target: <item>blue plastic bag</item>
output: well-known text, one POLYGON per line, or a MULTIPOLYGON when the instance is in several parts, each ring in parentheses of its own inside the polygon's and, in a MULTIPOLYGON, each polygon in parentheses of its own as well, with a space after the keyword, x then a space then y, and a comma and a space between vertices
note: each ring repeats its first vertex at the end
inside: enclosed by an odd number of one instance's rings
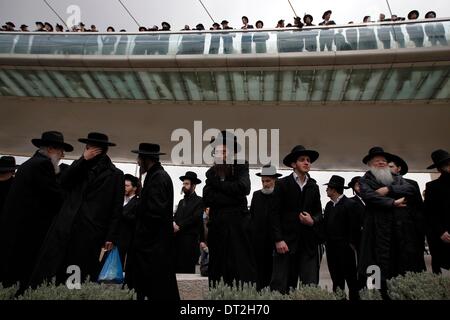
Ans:
POLYGON ((114 247, 108 254, 108 255, 101 271, 98 278, 98 282, 111 283, 115 283, 119 284, 123 283, 124 279, 123 275, 123 271, 119 254, 118 248, 114 247))

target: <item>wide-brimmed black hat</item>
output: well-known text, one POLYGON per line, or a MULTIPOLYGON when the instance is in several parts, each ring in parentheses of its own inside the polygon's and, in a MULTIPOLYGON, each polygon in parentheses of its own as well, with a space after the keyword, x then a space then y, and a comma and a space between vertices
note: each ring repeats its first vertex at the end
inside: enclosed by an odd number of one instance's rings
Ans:
POLYGON ((160 146, 159 144, 149 143, 140 143, 139 146, 138 150, 133 150, 130 152, 134 153, 151 156, 154 156, 165 155, 165 153, 161 153, 160 150, 160 146))
POLYGON ((197 178, 197 174, 196 173, 191 171, 187 171, 185 174, 185 175, 179 177, 180 181, 189 180, 194 184, 200 184, 202 182, 201 180, 197 178))
POLYGON ((0 173, 13 172, 19 167, 16 163, 15 158, 11 156, 4 156, 0 157, 0 173))
POLYGON ((44 23, 39 21, 38 21, 34 23, 36 24, 34 25, 39 25, 44 26, 44 23))
POLYGON ((116 144, 109 141, 109 139, 107 135, 102 133, 94 132, 90 132, 92 133, 89 133, 87 138, 82 138, 78 139, 78 141, 86 144, 90 144, 96 146, 104 147, 105 146, 116 146, 116 144))
POLYGON ((348 184, 348 187, 354 189, 355 184, 360 181, 361 177, 362 176, 355 176, 355 178, 354 176, 348 184))
POLYGON ((14 23, 9 21, 8 23, 7 21, 5 25, 10 26, 14 28, 15 28, 15 24, 14 23))
POLYGON ((322 16, 322 19, 325 19, 325 16, 328 14, 332 14, 332 10, 328 10, 324 12, 322 16))
POLYGON ((419 15, 419 11, 415 10, 413 10, 409 12, 407 17, 408 17, 409 20, 410 18, 410 16, 415 13, 418 19, 419 15))
POLYGON ((215 26, 220 27, 220 24, 216 22, 215 22, 211 25, 214 27, 215 26))
POLYGON ((309 14, 306 14, 305 16, 304 14, 303 21, 305 21, 305 19, 309 17, 312 23, 313 19, 313 16, 309 14))
POLYGON ((277 170, 275 166, 268 164, 266 165, 265 165, 261 168, 261 172, 260 173, 256 173, 257 176, 262 177, 266 176, 273 177, 280 177, 283 175, 279 173, 277 173, 277 170))
POLYGON ((434 19, 437 15, 436 16, 436 12, 432 11, 430 11, 425 14, 425 18, 429 18, 429 15, 433 15, 432 19, 433 17, 434 19))
POLYGON ((37 147, 39 148, 42 146, 60 147, 65 150, 63 151, 69 152, 73 151, 73 146, 69 144, 64 142, 64 138, 62 133, 57 131, 49 131, 42 133, 42 134, 40 139, 36 138, 31 140, 32 144, 37 147))
POLYGON ((196 30, 205 30, 204 25, 200 23, 196 25, 196 30))
POLYGON ((21 29, 26 28, 28 28, 28 25, 24 24, 23 23, 20 27, 21 29))
POLYGON ((221 25, 226 24, 230 23, 226 20, 222 20, 221 25))
POLYGON ((380 147, 376 146, 374 147, 373 147, 369 150, 368 155, 365 156, 362 161, 365 164, 367 164, 373 157, 378 156, 384 156, 388 162, 389 162, 392 156, 392 154, 386 152, 380 147))
POLYGON ((210 143, 214 148, 219 145, 224 145, 229 146, 233 145, 234 151, 234 152, 238 153, 241 149, 241 145, 237 143, 237 137, 232 133, 228 131, 224 130, 222 130, 217 136, 212 138, 210 141, 210 143))
POLYGON ((164 26, 167 26, 168 30, 169 28, 170 30, 171 26, 168 22, 162 22, 161 25, 164 29, 164 26))
POLYGON ((342 177, 337 175, 333 175, 330 179, 328 183, 324 184, 325 185, 326 185, 333 188, 338 188, 349 189, 350 187, 345 186, 345 179, 342 177))
POLYGON ((391 155, 391 157, 390 162, 394 162, 396 165, 397 166, 401 167, 400 175, 404 175, 407 174, 408 170, 409 170, 406 161, 405 161, 400 157, 396 155, 391 155))
POLYGON ((312 163, 317 160, 318 156, 319 158, 319 154, 317 151, 313 150, 309 150, 305 148, 305 147, 301 145, 296 145, 291 151, 283 160, 283 164, 288 167, 291 167, 291 163, 296 161, 300 155, 305 155, 309 156, 311 163, 312 163))
POLYGON ((436 168, 448 161, 450 161, 450 153, 442 149, 437 149, 439 150, 436 150, 431 153, 431 157, 433 162, 433 164, 427 167, 427 169, 431 169, 436 168))

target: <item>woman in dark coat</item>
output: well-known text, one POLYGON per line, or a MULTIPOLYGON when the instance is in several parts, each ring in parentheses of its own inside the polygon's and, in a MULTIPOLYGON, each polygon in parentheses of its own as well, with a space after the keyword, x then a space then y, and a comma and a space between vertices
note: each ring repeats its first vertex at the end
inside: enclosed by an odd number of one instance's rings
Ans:
POLYGON ((231 133, 223 131, 212 143, 217 156, 216 163, 206 173, 207 180, 203 192, 205 206, 210 208, 209 214, 208 235, 209 261, 209 281, 212 286, 222 278, 226 284, 232 285, 233 281, 242 282, 254 282, 256 275, 249 231, 250 216, 247 206, 247 196, 250 191, 249 166, 247 162, 241 164, 235 159, 231 164, 223 163, 226 158, 225 154, 234 148, 226 147, 227 141, 233 145, 236 152, 239 147, 235 137, 231 133))

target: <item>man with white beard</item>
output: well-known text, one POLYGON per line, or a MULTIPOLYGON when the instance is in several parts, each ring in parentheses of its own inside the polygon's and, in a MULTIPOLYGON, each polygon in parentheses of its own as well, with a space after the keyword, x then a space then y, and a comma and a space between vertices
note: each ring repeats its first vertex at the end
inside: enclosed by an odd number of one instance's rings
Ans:
POLYGON ((62 203, 62 192, 58 183, 56 175, 59 171, 59 162, 64 156, 64 152, 73 152, 73 147, 65 142, 62 133, 55 131, 49 131, 43 133, 40 139, 32 139, 32 144, 39 148, 32 157, 21 165, 18 170, 6 201, 2 217, 2 226, 0 243, 1 245, 0 278, 6 286, 20 282, 19 295, 27 287, 39 250, 54 217, 58 212, 62 203))
POLYGON ((368 165, 369 169, 360 180, 361 196, 366 205, 366 219, 361 241, 360 262, 358 271, 362 276, 366 275, 368 266, 378 266, 381 272, 380 277, 380 287, 383 298, 388 299, 386 281, 391 278, 409 271, 415 271, 415 245, 416 233, 413 221, 409 214, 406 198, 415 196, 415 187, 407 182, 399 175, 392 175, 388 164, 394 156, 386 152, 380 147, 374 147, 369 150, 368 155, 364 157, 363 163, 368 165))
POLYGON ((271 234, 270 212, 273 202, 273 193, 277 179, 282 175, 277 172, 275 166, 269 164, 262 167, 261 173, 256 173, 257 176, 261 177, 262 189, 254 192, 252 198, 250 210, 251 218, 252 242, 255 256, 257 273, 257 289, 260 290, 269 286, 272 274, 272 270, 274 243, 271 234))

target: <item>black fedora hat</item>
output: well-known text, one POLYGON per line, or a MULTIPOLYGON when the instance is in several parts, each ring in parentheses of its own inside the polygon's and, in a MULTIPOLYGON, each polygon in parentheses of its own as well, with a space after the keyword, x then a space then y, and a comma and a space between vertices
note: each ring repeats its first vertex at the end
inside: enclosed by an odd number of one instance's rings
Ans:
POLYGON ((342 177, 337 175, 333 175, 330 179, 328 183, 324 184, 325 185, 326 185, 333 188, 338 188, 349 189, 350 187, 345 186, 345 179, 342 177))
POLYGON ((4 156, 0 157, 0 173, 13 172, 19 167, 16 163, 15 158, 11 156, 4 156))
POLYGON ((354 189, 355 184, 359 182, 361 178, 361 176, 355 176, 355 178, 354 176, 348 184, 348 187, 354 189))
POLYGON ((392 157, 392 154, 386 152, 380 147, 376 146, 374 147, 373 147, 369 150, 368 155, 365 156, 362 161, 365 164, 367 164, 373 157, 378 156, 384 156, 388 162, 389 162, 392 157))
POLYGON ((407 163, 400 157, 396 155, 391 155, 391 157, 390 162, 394 162, 396 165, 401 167, 400 175, 406 175, 409 169, 407 163))
POLYGON ((266 165, 265 165, 261 168, 261 172, 260 173, 256 173, 257 176, 262 177, 266 176, 271 177, 280 177, 283 175, 279 173, 277 173, 277 170, 275 166, 268 164, 266 165))
POLYGON ((40 26, 44 27, 44 23, 40 21, 35 22, 35 25, 42 25, 40 26))
POLYGON ((132 150, 131 152, 133 153, 151 156, 154 156, 165 155, 165 153, 161 153, 160 150, 160 146, 159 144, 147 143, 140 143, 139 146, 138 150, 132 150))
POLYGON ((197 174, 196 173, 191 171, 187 171, 185 174, 185 175, 179 177, 180 181, 189 180, 194 184, 200 184, 202 182, 201 180, 197 178, 197 174))
POLYGON ((437 149, 439 150, 436 150, 431 153, 431 157, 433 162, 433 164, 427 167, 427 169, 431 169, 436 168, 448 161, 450 161, 450 154, 446 151, 442 149, 437 149))
POLYGON ((62 133, 57 131, 47 131, 43 133, 42 132, 41 138, 36 138, 31 140, 32 144, 37 147, 40 148, 41 146, 45 146, 60 147, 65 150, 63 151, 69 152, 73 151, 73 146, 69 144, 64 142, 64 138, 62 133))
POLYGON ((7 27, 8 26, 12 26, 10 27, 15 28, 15 24, 14 23, 9 21, 10 22, 6 22, 7 27))
POLYGON ((407 17, 409 18, 407 19, 411 19, 410 17, 415 13, 418 19, 419 15, 419 11, 417 10, 413 10, 409 12, 407 17))
POLYGON ((283 160, 283 164, 288 167, 291 167, 291 163, 296 161, 300 155, 305 155, 309 156, 311 163, 312 163, 318 159, 319 155, 318 151, 313 150, 309 150, 305 148, 305 147, 301 145, 296 145, 291 151, 283 160))
POLYGON ((221 25, 226 24, 230 23, 226 20, 222 20, 221 25))
POLYGON ((224 130, 223 130, 215 137, 214 137, 210 140, 210 144, 215 148, 219 145, 224 145, 229 146, 233 145, 234 149, 234 152, 238 153, 241 149, 241 145, 237 143, 237 137, 232 133, 228 131, 224 130))
POLYGON ((165 26, 169 29, 171 28, 171 25, 167 22, 162 22, 161 25, 164 29, 164 25, 165 26))
POLYGON ((94 132, 90 132, 92 133, 89 133, 87 138, 82 138, 78 139, 78 141, 86 144, 90 144, 96 146, 104 147, 105 146, 116 146, 116 144, 109 141, 109 139, 107 135, 102 133, 94 132))
POLYGON ((325 19, 325 16, 328 14, 332 14, 332 10, 328 10, 324 12, 322 16, 322 19, 325 19))
POLYGON ((311 22, 313 21, 313 16, 309 14, 305 14, 303 18, 303 20, 304 22, 306 18, 310 18, 311 22))

